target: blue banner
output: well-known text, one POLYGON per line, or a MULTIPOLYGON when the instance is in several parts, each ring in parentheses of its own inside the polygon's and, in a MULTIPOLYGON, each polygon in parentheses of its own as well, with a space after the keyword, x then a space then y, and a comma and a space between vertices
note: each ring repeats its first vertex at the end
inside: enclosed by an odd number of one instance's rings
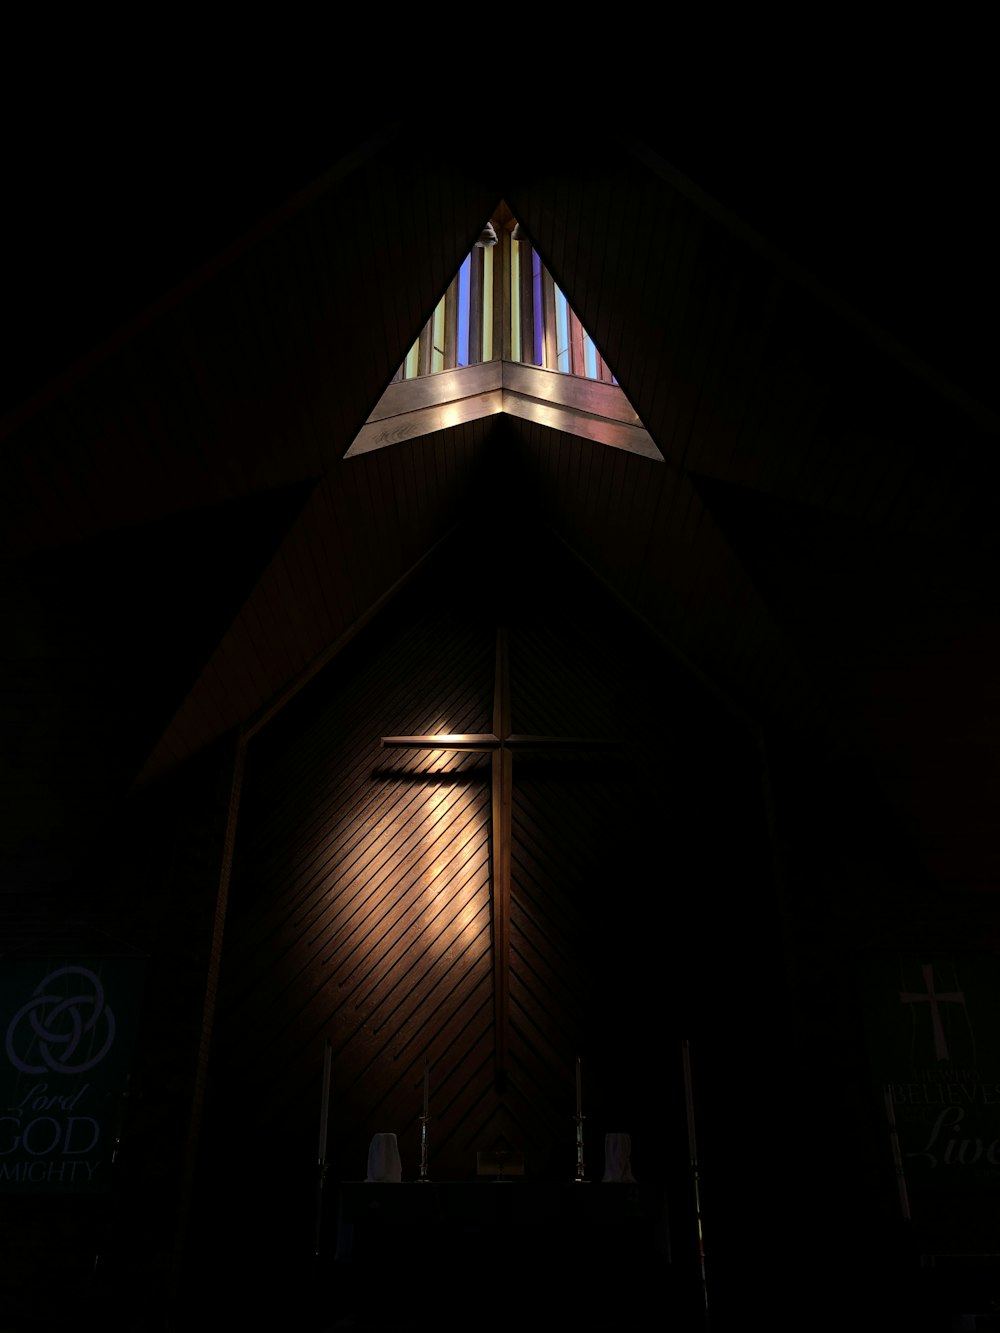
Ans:
POLYGON ((0 959, 0 1030, 5 1038, 0 1063, 0 1193, 106 1193, 123 1116, 145 972, 145 958, 111 956, 107 957, 0 959))

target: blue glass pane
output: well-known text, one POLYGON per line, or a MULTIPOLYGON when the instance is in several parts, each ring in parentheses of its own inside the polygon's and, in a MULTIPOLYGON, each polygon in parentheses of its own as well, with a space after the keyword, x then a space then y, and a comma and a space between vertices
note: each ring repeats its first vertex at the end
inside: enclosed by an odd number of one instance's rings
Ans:
POLYGON ((557 369, 565 373, 569 373, 570 365, 569 333, 567 305, 565 298, 557 286, 554 290, 556 313, 557 361, 557 369))
POLYGON ((469 364, 470 287, 471 253, 462 264, 459 275, 458 294, 458 330, 457 363, 460 367, 469 364))
POLYGON ((597 359, 596 349, 589 335, 584 332, 584 345, 585 373, 587 377, 594 379, 598 378, 597 359))

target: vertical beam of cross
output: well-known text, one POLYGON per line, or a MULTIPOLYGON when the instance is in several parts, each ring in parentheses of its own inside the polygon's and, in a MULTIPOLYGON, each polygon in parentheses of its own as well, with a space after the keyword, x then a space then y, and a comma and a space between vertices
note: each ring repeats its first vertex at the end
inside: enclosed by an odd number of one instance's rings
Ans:
POLYGON ((513 757, 514 751, 532 749, 603 748, 613 742, 586 738, 512 734, 508 644, 505 626, 497 629, 493 710, 493 731, 489 733, 456 733, 382 736, 381 747, 462 752, 485 752, 491 755, 491 816, 492 820, 491 911, 493 958, 495 1041, 495 1083, 502 1090, 506 1079, 509 1017, 509 980, 513 757))
POLYGON ((509 663, 506 631, 501 628, 497 633, 493 716, 494 732, 499 742, 491 757, 492 817, 494 860, 492 880, 493 954, 495 1025, 495 1083, 502 1089, 506 1075, 509 1010, 509 950, 512 796, 511 708, 509 686, 509 663))

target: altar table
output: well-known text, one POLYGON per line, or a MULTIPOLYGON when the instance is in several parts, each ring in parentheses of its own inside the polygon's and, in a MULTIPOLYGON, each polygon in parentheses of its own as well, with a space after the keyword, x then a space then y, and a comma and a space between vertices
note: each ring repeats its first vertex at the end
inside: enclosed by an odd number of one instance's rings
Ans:
POLYGON ((408 1302, 429 1299, 441 1310, 479 1312, 529 1300, 539 1318, 547 1308, 552 1319, 574 1310, 579 1317, 599 1307, 659 1298, 670 1257, 663 1188, 633 1184, 589 1182, 547 1183, 506 1178, 460 1182, 341 1183, 339 1187, 335 1267, 341 1279, 341 1293, 355 1309, 371 1300, 383 1311, 389 1303, 399 1312, 408 1302))

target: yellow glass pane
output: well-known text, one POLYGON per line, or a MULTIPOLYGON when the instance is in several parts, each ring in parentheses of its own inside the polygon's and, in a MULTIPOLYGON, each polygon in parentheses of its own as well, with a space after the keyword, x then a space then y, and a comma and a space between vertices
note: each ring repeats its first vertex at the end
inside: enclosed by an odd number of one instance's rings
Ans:
POLYGON ((520 243, 510 243, 510 321, 511 359, 516 362, 521 361, 520 310, 520 243))
POLYGON ((483 361, 493 360, 493 257, 496 246, 484 249, 484 286, 483 309, 483 348, 482 357, 483 361))
POLYGON ((438 372, 445 368, 444 348, 445 336, 445 298, 442 298, 435 309, 433 318, 432 337, 431 372, 438 372))

